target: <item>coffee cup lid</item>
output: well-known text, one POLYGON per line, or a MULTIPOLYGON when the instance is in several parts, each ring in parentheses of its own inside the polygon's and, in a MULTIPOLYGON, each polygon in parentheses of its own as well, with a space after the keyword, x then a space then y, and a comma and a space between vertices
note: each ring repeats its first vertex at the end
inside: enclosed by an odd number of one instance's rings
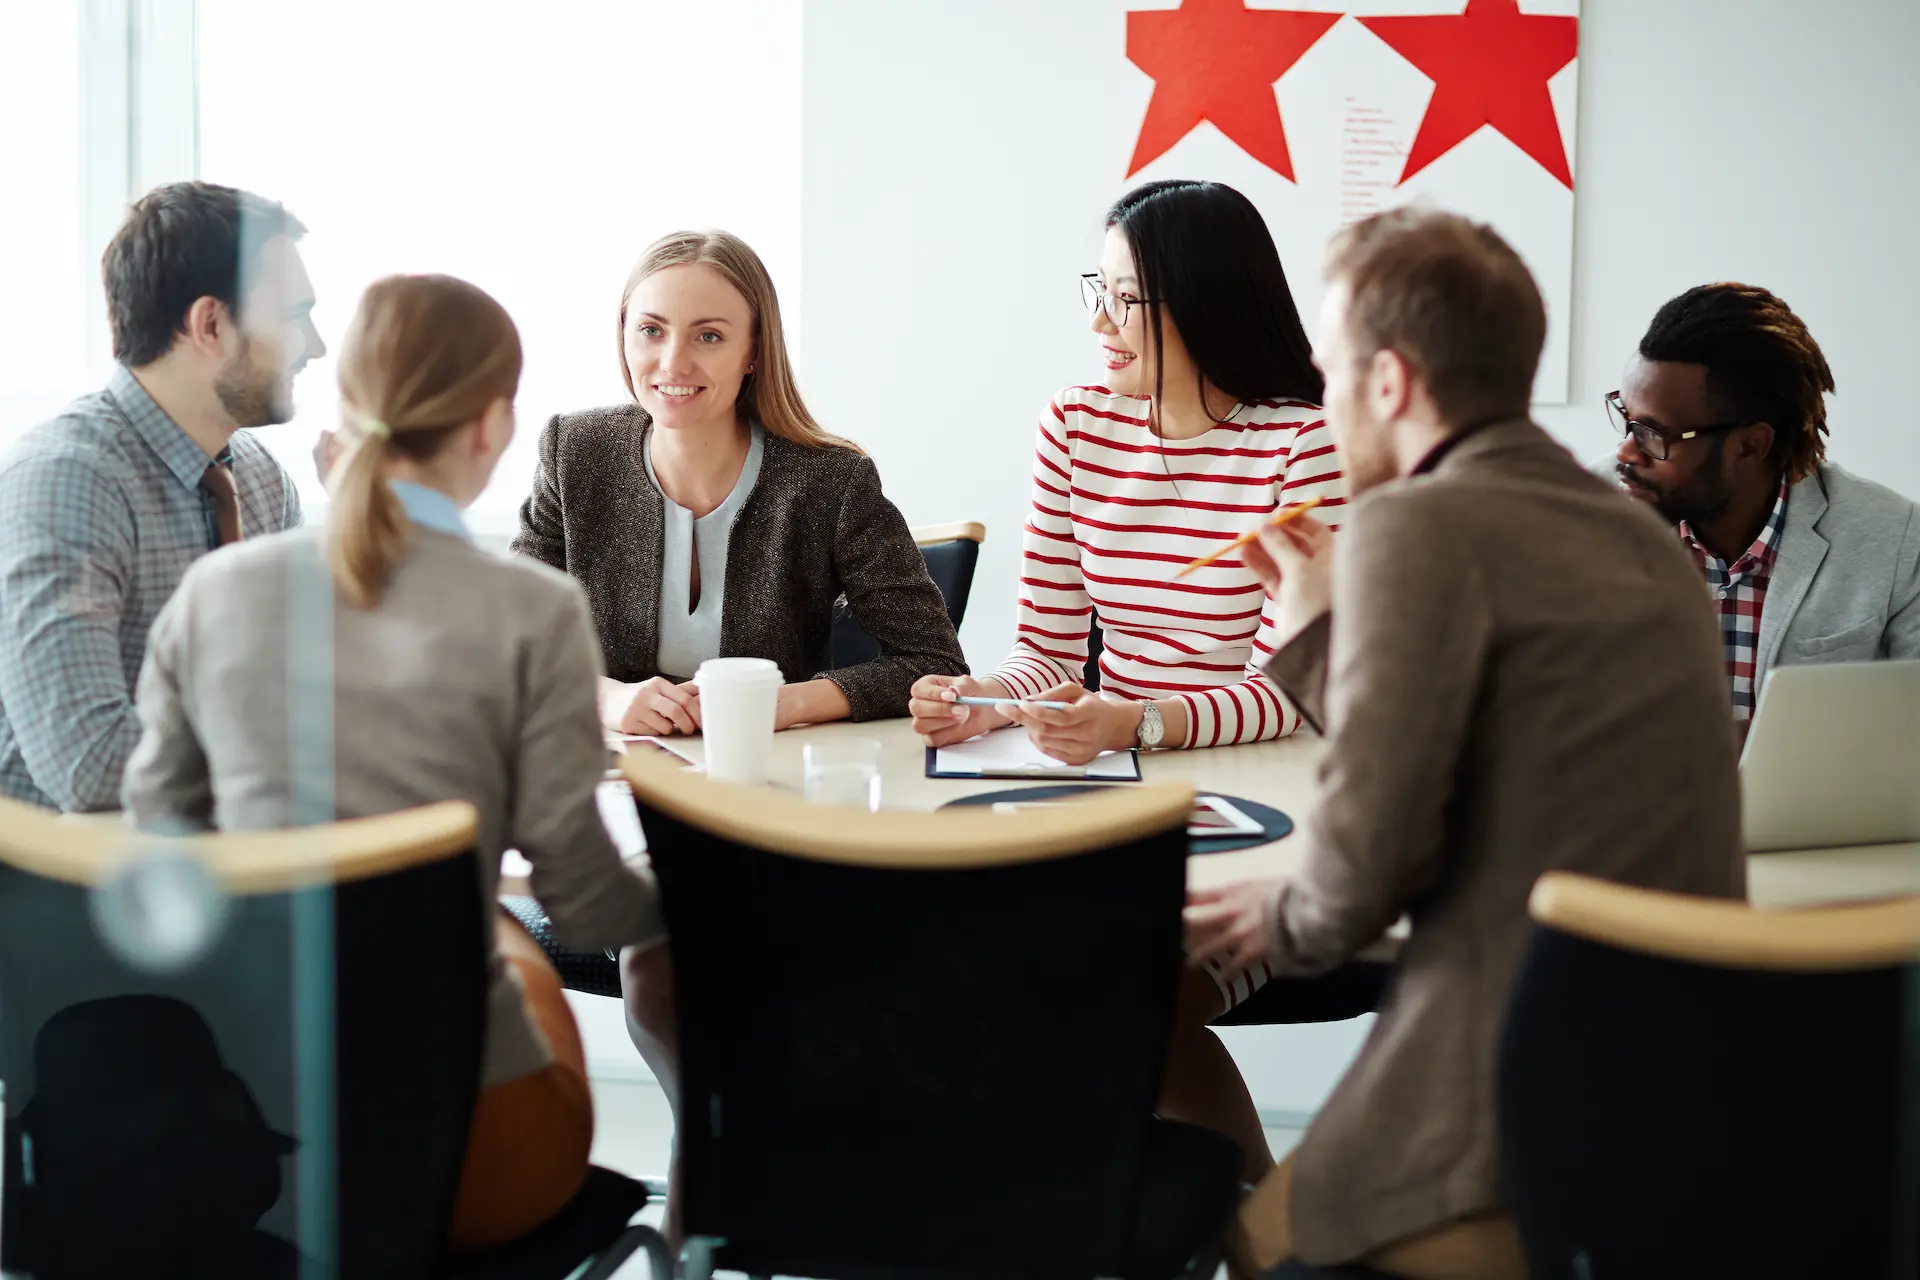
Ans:
POLYGON ((732 684, 776 684, 785 683, 778 664, 770 660, 750 657, 731 657, 706 660, 701 663, 694 677, 696 683, 714 682, 732 684))

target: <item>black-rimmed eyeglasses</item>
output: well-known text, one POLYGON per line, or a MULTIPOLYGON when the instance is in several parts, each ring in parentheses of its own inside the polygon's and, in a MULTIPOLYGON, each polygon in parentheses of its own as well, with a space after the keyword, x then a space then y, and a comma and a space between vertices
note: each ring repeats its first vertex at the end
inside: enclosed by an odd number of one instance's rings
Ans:
POLYGON ((1616 432, 1623 438, 1631 434, 1639 447, 1648 457, 1656 461, 1668 459, 1671 445, 1694 438, 1721 433, 1752 425, 1754 420, 1747 419, 1704 425, 1680 431, 1670 431, 1630 417, 1625 408, 1620 392, 1616 390, 1607 394, 1605 400, 1609 418, 1616 432))
POLYGON ((1104 308, 1107 318, 1117 328, 1124 327, 1130 315, 1131 305, 1149 305, 1159 300, 1147 299, 1129 299, 1105 290, 1098 273, 1090 273, 1079 276, 1083 301, 1089 310, 1104 308))

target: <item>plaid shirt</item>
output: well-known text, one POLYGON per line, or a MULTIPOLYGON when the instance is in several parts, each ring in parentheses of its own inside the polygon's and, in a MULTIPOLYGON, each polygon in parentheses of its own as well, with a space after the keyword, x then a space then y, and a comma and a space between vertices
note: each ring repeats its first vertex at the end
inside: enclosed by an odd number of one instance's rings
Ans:
POLYGON ((1785 521, 1789 488, 1783 479, 1767 522, 1751 546, 1730 567, 1697 540, 1687 522, 1680 522, 1679 533, 1716 597, 1736 722, 1750 721, 1756 704, 1755 677, 1760 620, 1785 521))
MULTIPOLYGON (((200 484, 211 459, 160 409, 127 369, 116 368, 104 390, 76 401, 59 416, 27 433, 0 463, 0 795, 70 812, 118 808, 122 771, 140 735, 133 697, 150 627, 190 564, 217 544, 213 501, 200 484)), ((292 481, 262 445, 241 430, 225 450, 238 491, 242 532, 250 537, 299 525, 301 509, 292 481)))

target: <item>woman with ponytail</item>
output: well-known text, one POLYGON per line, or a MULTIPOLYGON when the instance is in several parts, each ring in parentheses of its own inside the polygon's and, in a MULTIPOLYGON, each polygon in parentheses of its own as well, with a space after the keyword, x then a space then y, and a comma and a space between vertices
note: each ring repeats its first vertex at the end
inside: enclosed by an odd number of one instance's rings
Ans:
POLYGON ((478 853, 493 939, 483 1075, 450 1235, 455 1249, 485 1247, 518 1237, 554 1216, 586 1178, 594 1118, 580 1039, 557 977, 532 939, 493 904, 502 852, 514 847, 533 863, 532 885, 561 939, 581 950, 628 946, 661 953, 665 930, 651 877, 623 866, 598 814, 593 793, 605 763, 594 698, 600 660, 584 597, 571 578, 539 564, 487 554, 468 538, 460 511, 479 495, 512 436, 522 348, 511 318, 486 292, 448 276, 406 276, 379 280, 364 294, 340 353, 341 451, 331 466, 328 526, 242 542, 197 561, 155 624, 138 694, 144 734, 125 776, 124 805, 143 830, 248 830, 365 817, 455 798, 473 803, 482 818, 478 853), (296 793, 290 726, 332 726, 332 810, 316 815, 296 793), (333 693, 331 708, 304 701, 308 684, 333 693), (305 623, 331 606, 331 636, 305 623))

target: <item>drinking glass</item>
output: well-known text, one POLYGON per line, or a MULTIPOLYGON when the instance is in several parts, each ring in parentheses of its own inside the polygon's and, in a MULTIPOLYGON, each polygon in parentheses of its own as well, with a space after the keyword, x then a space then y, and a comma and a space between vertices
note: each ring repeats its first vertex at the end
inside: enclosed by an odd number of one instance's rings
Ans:
POLYGON ((873 739, 854 738, 828 740, 806 744, 804 748, 804 797, 809 803, 851 806, 877 813, 881 799, 881 744, 873 739))

